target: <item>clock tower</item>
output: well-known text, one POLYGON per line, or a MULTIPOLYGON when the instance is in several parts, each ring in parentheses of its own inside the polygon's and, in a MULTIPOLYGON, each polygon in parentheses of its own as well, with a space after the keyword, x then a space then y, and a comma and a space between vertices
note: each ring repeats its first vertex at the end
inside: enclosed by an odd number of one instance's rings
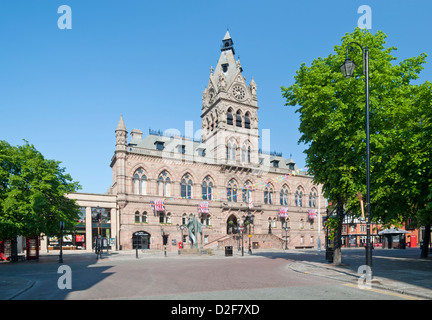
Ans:
POLYGON ((222 41, 220 58, 215 69, 211 66, 209 80, 202 97, 202 141, 205 145, 207 154, 220 164, 254 167, 258 165, 259 136, 258 132, 257 99, 257 87, 253 77, 247 86, 246 78, 242 75, 243 70, 239 59, 235 59, 234 44, 228 30, 222 41))

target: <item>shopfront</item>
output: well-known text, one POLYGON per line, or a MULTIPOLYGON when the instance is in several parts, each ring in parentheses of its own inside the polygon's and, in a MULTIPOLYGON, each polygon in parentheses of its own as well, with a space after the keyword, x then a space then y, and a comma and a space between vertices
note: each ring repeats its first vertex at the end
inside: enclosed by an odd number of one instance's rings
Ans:
POLYGON ((150 240, 151 236, 148 232, 144 231, 140 231, 133 233, 132 241, 132 245, 133 249, 150 249, 150 240))
POLYGON ((86 208, 84 207, 80 207, 80 211, 78 223, 76 226, 74 231, 68 234, 63 234, 62 243, 60 237, 61 236, 48 236, 48 250, 59 250, 61 243, 63 250, 86 250, 86 245, 85 241, 86 237, 86 228, 85 224, 86 224, 85 212, 86 208))
MULTIPOLYGON (((90 194, 82 193, 74 193, 67 196, 77 201, 75 202, 80 206, 80 210, 78 222, 73 231, 69 233, 63 233, 63 240, 62 250, 73 250, 90 252, 94 250, 95 240, 99 234, 106 241, 107 249, 116 250, 118 229, 118 219, 116 205, 116 195, 110 195, 90 194)), ((50 235, 41 237, 41 244, 40 248, 42 252, 60 249, 60 236, 50 235)))
MULTIPOLYGON (((99 236, 103 239, 107 239, 107 240, 111 238, 111 213, 109 208, 104 208, 97 206, 99 207, 91 207, 92 231, 92 248, 94 248, 96 244, 96 240, 99 236)), ((108 249, 113 249, 109 245, 108 241, 108 249)))

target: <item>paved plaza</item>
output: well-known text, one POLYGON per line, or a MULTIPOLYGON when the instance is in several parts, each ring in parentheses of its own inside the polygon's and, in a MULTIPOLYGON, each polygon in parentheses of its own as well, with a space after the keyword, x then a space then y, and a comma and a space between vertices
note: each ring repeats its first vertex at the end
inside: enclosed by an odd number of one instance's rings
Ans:
POLYGON ((91 253, 64 253, 63 264, 58 264, 58 256, 53 254, 41 256, 38 262, 1 263, 0 299, 5 300, 62 300, 117 299, 170 300, 313 300, 355 300, 432 299, 432 259, 419 259, 420 250, 413 248, 404 250, 375 249, 373 253, 373 275, 370 288, 359 288, 359 279, 364 274, 358 273, 359 267, 364 264, 364 249, 342 249, 342 266, 335 266, 325 261, 325 251, 307 250, 255 250, 251 256, 247 252, 243 255, 235 249, 232 256, 226 256, 225 250, 215 250, 212 255, 179 255, 175 252, 168 252, 166 257, 162 251, 139 250, 137 260, 136 251, 124 251, 105 253, 101 260, 96 260, 96 255, 91 253), (58 270, 61 265, 69 267, 71 272, 71 288, 61 288, 63 272, 58 270))

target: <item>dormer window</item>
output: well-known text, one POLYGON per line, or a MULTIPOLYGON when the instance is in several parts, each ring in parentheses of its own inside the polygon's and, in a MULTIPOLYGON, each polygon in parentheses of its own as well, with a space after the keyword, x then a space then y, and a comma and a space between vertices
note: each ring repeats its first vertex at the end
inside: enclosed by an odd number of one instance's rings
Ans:
POLYGON ((157 141, 155 142, 156 148, 156 149, 160 151, 164 150, 164 142, 162 141, 157 141))
POLYGON ((177 148, 178 148, 178 152, 182 154, 185 154, 185 145, 178 145, 177 148))
POLYGON ((289 170, 295 170, 295 163, 292 158, 292 155, 290 155, 290 157, 286 163, 286 166, 287 164, 289 170))
POLYGON ((279 166, 279 160, 272 160, 271 162, 273 167, 278 168, 279 166))
POLYGON ((207 149, 203 148, 198 148, 197 151, 198 153, 201 157, 205 157, 206 153, 205 150, 207 149))

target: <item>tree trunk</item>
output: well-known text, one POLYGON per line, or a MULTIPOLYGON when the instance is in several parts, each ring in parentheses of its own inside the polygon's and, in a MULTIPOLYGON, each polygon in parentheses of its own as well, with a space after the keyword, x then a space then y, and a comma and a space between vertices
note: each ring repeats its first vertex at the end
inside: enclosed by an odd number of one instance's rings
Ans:
POLYGON ((16 237, 11 239, 11 262, 17 262, 18 260, 18 246, 17 239, 16 237))
POLYGON ((342 233, 342 226, 344 211, 343 207, 343 203, 342 201, 338 201, 336 209, 337 219, 338 223, 334 241, 334 257, 333 264, 335 265, 339 265, 342 263, 341 258, 341 251, 342 243, 341 239, 342 233))
POLYGON ((423 244, 421 250, 421 258, 427 258, 428 256, 429 245, 430 241, 431 225, 429 224, 425 226, 424 236, 423 240, 423 244))

